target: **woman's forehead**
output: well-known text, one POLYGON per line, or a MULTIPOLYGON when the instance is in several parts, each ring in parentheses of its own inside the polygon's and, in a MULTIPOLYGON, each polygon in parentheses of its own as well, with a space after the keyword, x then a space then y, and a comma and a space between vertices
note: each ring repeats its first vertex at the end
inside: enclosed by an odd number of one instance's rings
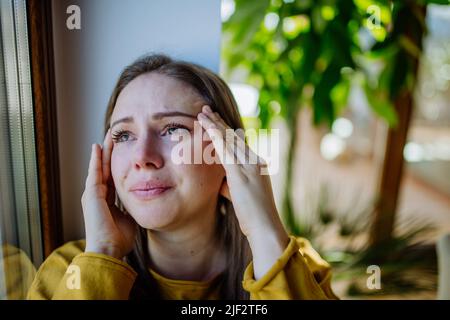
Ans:
POLYGON ((171 112, 177 111, 195 115, 199 113, 205 102, 195 89, 189 85, 171 77, 155 73, 147 73, 136 78, 127 85, 118 96, 112 117, 112 120, 118 116, 145 115, 151 116, 152 113, 171 112))

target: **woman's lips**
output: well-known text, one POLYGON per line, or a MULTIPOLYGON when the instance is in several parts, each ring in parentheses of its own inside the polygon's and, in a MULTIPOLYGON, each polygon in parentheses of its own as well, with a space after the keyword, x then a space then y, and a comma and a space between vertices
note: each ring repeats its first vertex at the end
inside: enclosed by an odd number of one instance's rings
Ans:
POLYGON ((161 196, 167 192, 168 190, 172 189, 173 185, 165 181, 156 179, 147 179, 145 180, 141 180, 133 184, 129 190, 129 192, 133 194, 137 199, 142 200, 149 200, 154 199, 161 196))
POLYGON ((141 189, 137 189, 129 191, 134 195, 134 196, 140 200, 149 200, 154 199, 164 194, 169 190, 173 188, 171 187, 155 187, 157 188, 141 189))

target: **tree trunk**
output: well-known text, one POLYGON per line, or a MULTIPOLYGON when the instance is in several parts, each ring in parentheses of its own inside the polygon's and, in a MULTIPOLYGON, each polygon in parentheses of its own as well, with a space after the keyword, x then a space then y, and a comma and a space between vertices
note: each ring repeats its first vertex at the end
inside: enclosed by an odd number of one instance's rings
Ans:
POLYGON ((412 92, 404 91, 396 100, 395 105, 399 121, 397 128, 390 128, 388 132, 386 145, 384 162, 381 177, 381 182, 379 186, 378 199, 375 211, 374 221, 372 225, 371 234, 371 244, 374 245, 380 244, 390 239, 392 234, 395 221, 395 216, 400 188, 404 160, 403 157, 403 151, 407 138, 408 130, 410 123, 413 106, 412 97, 412 92))
MULTIPOLYGON (((413 87, 409 90, 405 89, 401 90, 395 99, 394 104, 398 117, 398 124, 396 128, 389 128, 386 144, 385 155, 378 192, 378 199, 374 214, 374 220, 370 232, 370 242, 372 246, 376 246, 390 240, 393 233, 398 200, 404 163, 403 152, 407 139, 413 108, 413 87)), ((405 16, 409 17, 403 25, 398 21, 402 33, 413 45, 421 51, 422 47, 422 39, 425 29, 424 23, 426 14, 426 7, 418 4, 410 3, 406 9, 410 12, 406 12, 405 16)), ((419 55, 415 55, 414 52, 409 52, 407 57, 410 61, 411 72, 414 78, 414 85, 416 81, 419 62, 419 55)), ((408 81, 408 77, 406 77, 404 82, 408 81)))

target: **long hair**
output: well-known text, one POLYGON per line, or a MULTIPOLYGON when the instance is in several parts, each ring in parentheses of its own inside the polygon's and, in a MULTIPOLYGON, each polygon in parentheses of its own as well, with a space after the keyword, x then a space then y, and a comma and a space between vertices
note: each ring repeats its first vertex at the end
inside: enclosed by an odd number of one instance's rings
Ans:
MULTIPOLYGON (((153 72, 167 76, 183 82, 194 88, 214 111, 218 112, 225 122, 233 129, 242 129, 243 127, 235 100, 229 88, 221 78, 206 68, 195 64, 182 61, 176 61, 165 55, 159 54, 152 54, 141 57, 123 70, 114 88, 109 101, 105 117, 104 129, 105 135, 110 126, 110 119, 120 92, 134 79, 143 74, 153 72)), ((232 203, 223 197, 219 196, 217 215, 216 235, 221 247, 226 253, 226 270, 221 278, 221 299, 238 300, 249 299, 249 295, 242 287, 242 280, 245 269, 251 258, 251 254, 247 240, 241 231, 232 203), (223 214, 218 213, 224 210, 223 214)), ((130 299, 161 299, 156 282, 149 271, 150 259, 148 249, 148 240, 146 228, 139 227, 135 241, 135 246, 133 250, 126 258, 127 262, 137 271, 138 275, 130 295, 130 299)))

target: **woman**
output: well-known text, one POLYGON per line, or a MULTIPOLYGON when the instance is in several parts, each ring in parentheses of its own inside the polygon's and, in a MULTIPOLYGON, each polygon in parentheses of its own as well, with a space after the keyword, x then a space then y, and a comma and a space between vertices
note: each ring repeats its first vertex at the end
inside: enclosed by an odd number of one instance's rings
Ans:
POLYGON ((86 241, 71 242, 56 250, 41 266, 28 295, 30 299, 319 299, 336 298, 330 287, 331 272, 328 264, 313 250, 305 239, 298 239, 286 233, 275 206, 269 176, 259 174, 265 163, 260 159, 249 164, 243 160, 245 156, 256 156, 235 133, 232 141, 226 138, 225 130, 243 128, 233 96, 224 81, 207 69, 190 63, 175 61, 164 55, 149 55, 136 61, 122 72, 111 97, 105 119, 105 137, 103 146, 93 145, 82 203, 86 232, 86 241), (174 148, 180 144, 195 153, 203 155, 208 148, 222 162, 180 163, 174 161, 174 148), (206 138, 199 144, 192 142, 206 131, 206 138), (223 161, 225 156, 236 161, 223 161))

